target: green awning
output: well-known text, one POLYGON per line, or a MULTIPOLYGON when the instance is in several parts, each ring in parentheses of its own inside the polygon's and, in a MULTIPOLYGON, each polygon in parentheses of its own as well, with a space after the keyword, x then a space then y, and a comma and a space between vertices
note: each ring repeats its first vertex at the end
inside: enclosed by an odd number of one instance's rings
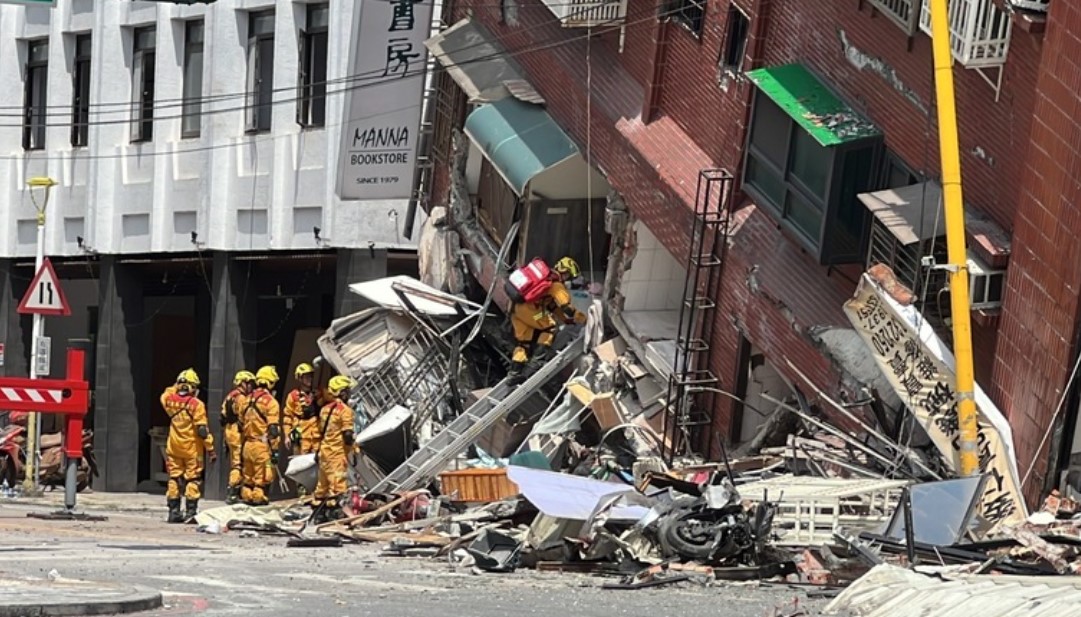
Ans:
POLYGON ((783 66, 767 67, 747 72, 747 76, 756 86, 824 147, 829 147, 881 135, 879 129, 840 100, 816 77, 803 64, 791 64, 783 66))
POLYGON ((484 105, 473 111, 466 120, 464 132, 479 148, 513 190, 521 197, 530 180, 545 170, 578 154, 578 149, 548 113, 538 106, 507 97, 496 102, 484 105))

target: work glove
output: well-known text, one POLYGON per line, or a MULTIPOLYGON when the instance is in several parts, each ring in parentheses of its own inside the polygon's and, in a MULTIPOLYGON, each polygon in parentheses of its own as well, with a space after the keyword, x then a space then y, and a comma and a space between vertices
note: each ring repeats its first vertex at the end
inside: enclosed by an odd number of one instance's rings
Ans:
POLYGON ((299 428, 294 428, 290 431, 289 438, 293 443, 299 443, 301 440, 301 433, 299 428))

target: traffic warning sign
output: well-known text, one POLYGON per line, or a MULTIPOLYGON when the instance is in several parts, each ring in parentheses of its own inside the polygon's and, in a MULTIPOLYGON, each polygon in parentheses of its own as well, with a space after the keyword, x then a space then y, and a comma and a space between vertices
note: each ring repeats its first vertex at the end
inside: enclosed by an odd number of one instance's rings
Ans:
POLYGON ((70 307, 59 284, 59 279, 49 259, 45 258, 40 268, 35 275, 17 310, 21 314, 36 314, 52 316, 67 316, 71 314, 70 307))

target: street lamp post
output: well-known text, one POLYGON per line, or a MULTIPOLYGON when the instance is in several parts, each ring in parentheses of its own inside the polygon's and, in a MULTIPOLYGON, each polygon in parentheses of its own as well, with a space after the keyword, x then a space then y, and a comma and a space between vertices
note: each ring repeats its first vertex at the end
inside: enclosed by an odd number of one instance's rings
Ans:
MULTIPOLYGON (((37 212, 37 241, 35 261, 35 273, 41 270, 44 258, 46 207, 48 203, 51 188, 56 185, 56 181, 49 177, 32 177, 27 182, 32 202, 37 212), (40 204, 35 196, 35 189, 43 189, 43 196, 40 204)), ((38 476, 40 469, 41 414, 37 413, 29 413, 27 422, 28 434, 26 475, 24 485, 27 492, 37 493, 39 487, 38 476)), ((37 356, 40 337, 44 336, 44 315, 34 314, 32 318, 32 350, 29 375, 32 380, 38 378, 37 356)))

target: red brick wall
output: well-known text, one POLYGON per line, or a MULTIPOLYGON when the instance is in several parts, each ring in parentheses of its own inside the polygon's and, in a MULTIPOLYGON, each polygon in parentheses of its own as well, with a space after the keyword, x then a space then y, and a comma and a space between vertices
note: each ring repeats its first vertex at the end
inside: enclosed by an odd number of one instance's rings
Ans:
POLYGON ((1022 475, 1034 456, 1039 462, 1025 490, 1031 499, 1041 490, 1048 452, 1036 450, 1048 427, 1072 367, 1081 280, 1081 190, 1081 48, 1081 5, 1069 2, 1053 2, 1050 9, 1043 61, 1040 67, 1031 142, 1021 158, 1025 165, 1014 226, 1013 248, 994 368, 993 395, 1009 416, 1014 431, 1022 475))
MULTIPOLYGON (((710 2, 703 37, 697 41, 677 24, 667 24, 659 112, 651 124, 627 130, 637 119, 651 75, 656 29, 648 14, 655 9, 649 0, 633 0, 623 54, 618 53, 618 34, 609 32, 592 44, 594 96, 590 123, 593 159, 632 210, 682 263, 686 258, 694 177, 699 168, 714 166, 738 169, 750 86, 742 81, 719 86, 716 62, 724 36, 728 2, 710 2), (665 136, 659 141, 637 136, 652 131, 665 136)), ((740 0, 752 17, 751 31, 762 33, 758 41, 749 41, 745 67, 801 61, 811 66, 885 131, 887 144, 911 165, 931 175, 937 174, 938 157, 933 117, 933 87, 929 38, 921 33, 913 38, 911 51, 903 33, 884 19, 856 9, 856 2, 805 2, 801 0, 740 0), (757 15, 767 15, 766 23, 754 23, 757 15), (852 61, 870 63, 859 69, 852 61)), ((747 221, 733 239, 716 317, 711 367, 726 388, 734 387, 741 331, 783 371, 786 357, 829 392, 840 383, 828 361, 813 347, 807 332, 815 325, 848 325, 840 308, 856 283, 820 266, 780 232, 772 218, 751 208, 742 212, 747 221)), ((993 90, 974 71, 956 69, 966 200, 994 218, 1001 227, 1012 229, 1023 180, 1028 193, 1050 185, 1063 194, 1069 175, 1056 178, 1060 185, 1037 182, 1018 152, 1026 152, 1040 53, 1040 40, 1017 29, 1014 34, 1000 102, 995 103, 993 90)), ((518 27, 500 25, 499 6, 487 0, 459 0, 458 18, 471 8, 513 54, 548 102, 549 111, 581 146, 587 141, 583 30, 560 28, 539 0, 521 0, 518 27)), ((999 380, 1017 349, 1036 362, 1030 331, 1045 327, 1039 319, 1022 325, 1016 312, 1022 297, 1030 297, 1038 261, 1033 255, 1026 267, 1011 267, 1007 322, 1023 335, 1000 336, 995 374, 999 380)), ((998 402, 1009 400, 1006 393, 1033 387, 1038 381, 1019 378, 1015 384, 994 389, 998 402)), ((1024 246, 1047 227, 1038 217, 1026 236, 1015 237, 1015 246, 1024 246)), ((977 348, 986 351, 996 346, 993 331, 978 333, 977 348)), ((1041 75, 1040 90, 1055 91, 1054 79, 1041 75)), ((717 416, 717 427, 725 431, 731 425, 727 412, 717 416)), ((1040 213, 1034 211, 1016 220, 1021 227, 1040 213)), ((978 368, 983 379, 990 370, 985 361, 978 368)), ((1070 134, 1060 125, 1051 128, 1060 135, 1070 134)), ((722 413, 731 407, 727 400, 720 400, 722 413)), ((1066 312, 1072 324, 1074 304, 1066 312)), ((1054 322, 1066 329, 1064 318, 1054 322)))
MULTIPOLYGON (((884 130, 888 146, 915 168, 935 178, 939 172, 936 122, 928 123, 928 114, 934 118, 933 67, 930 38, 918 31, 909 50, 907 35, 882 16, 872 16, 870 9, 858 10, 855 2, 808 2, 804 0, 753 0, 755 11, 769 6, 762 57, 753 59, 756 67, 801 62, 816 70, 849 102, 884 130), (846 48, 862 62, 881 62, 880 71, 890 75, 889 81, 869 66, 859 69, 845 53, 846 48)), ((974 70, 955 68, 966 201, 993 218, 1004 229, 1011 230, 1024 165, 1017 153, 1027 143, 1040 50, 1040 38, 1015 28, 1004 75, 1001 99, 996 104, 993 90, 974 70)), ((724 166, 735 171, 743 145, 742 124, 746 87, 730 87, 726 94, 717 84, 717 58, 723 42, 729 2, 715 0, 708 5, 705 29, 700 41, 678 25, 670 25, 664 95, 660 112, 672 116, 698 144, 724 166)))

